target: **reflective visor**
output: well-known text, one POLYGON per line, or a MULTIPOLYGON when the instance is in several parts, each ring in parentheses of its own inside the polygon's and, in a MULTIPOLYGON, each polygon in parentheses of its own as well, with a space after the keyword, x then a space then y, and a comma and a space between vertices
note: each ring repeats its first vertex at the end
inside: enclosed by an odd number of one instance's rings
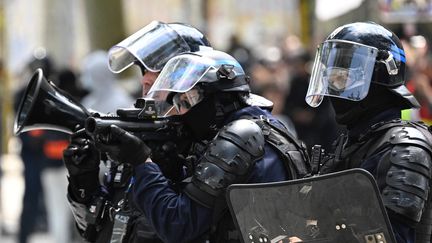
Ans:
POLYGON ((153 21, 148 25, 138 31, 111 48, 109 51, 109 67, 112 72, 118 73, 133 65, 135 61, 139 61, 146 69, 153 72, 157 72, 161 71, 165 63, 171 58, 181 53, 190 51, 189 45, 185 41, 180 35, 166 24, 157 21, 153 21))
POLYGON ((306 96, 306 101, 311 107, 316 107, 320 105, 324 96, 329 96, 341 98, 354 101, 358 101, 364 99, 368 92, 378 51, 376 48, 360 44, 354 42, 335 40, 325 42, 318 47, 313 67, 308 90, 306 96))
POLYGON ((178 114, 183 114, 190 110, 191 108, 203 100, 204 96, 202 90, 195 88, 192 89, 184 93, 176 93, 173 97, 172 102, 177 111, 178 114))
POLYGON ((189 90, 195 86, 210 70, 214 70, 217 69, 213 66, 214 62, 211 59, 192 54, 183 54, 173 58, 167 63, 162 71, 149 91, 150 96, 158 97, 161 91, 166 91, 170 92, 183 93, 189 90))

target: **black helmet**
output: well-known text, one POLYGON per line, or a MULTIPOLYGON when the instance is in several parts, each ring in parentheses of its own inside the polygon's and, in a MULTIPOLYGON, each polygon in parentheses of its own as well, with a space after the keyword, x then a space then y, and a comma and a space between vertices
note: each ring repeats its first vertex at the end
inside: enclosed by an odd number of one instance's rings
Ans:
POLYGON ((118 73, 124 70, 133 64, 137 64, 149 71, 157 72, 161 71, 163 67, 169 59, 179 54, 186 52, 194 52, 198 51, 204 47, 211 48, 211 46, 204 34, 194 27, 180 23, 166 23, 154 21, 111 48, 109 51, 109 67, 112 72, 118 73))
POLYGON ((190 130, 194 138, 198 140, 212 138, 217 130, 222 124, 227 115, 248 105, 255 105, 265 107, 271 107, 272 103, 264 98, 250 94, 249 81, 238 61, 228 54, 217 50, 203 50, 201 51, 184 53, 176 56, 169 60, 166 64, 149 91, 149 96, 153 98, 157 101, 164 101, 173 104, 184 123, 190 130))
POLYGON ((192 137, 198 140, 212 138, 215 134, 225 118, 229 114, 244 107, 244 103, 241 103, 240 94, 248 94, 250 91, 249 85, 243 69, 237 60, 228 54, 220 51, 212 50, 203 50, 203 51, 183 53, 172 58, 166 64, 149 91, 149 96, 155 99, 157 104, 165 101, 172 104, 176 108, 177 112, 168 115, 179 115, 186 126, 190 130, 192 137))
POLYGON ((399 105, 403 108, 419 107, 418 102, 405 86, 405 72, 406 60, 403 47, 398 37, 392 32, 382 26, 372 22, 358 22, 341 26, 332 32, 323 43, 319 46, 313 68, 306 101, 311 106, 316 107, 321 103, 323 96, 328 96, 341 98, 353 101, 359 101, 365 98, 369 92, 370 84, 372 83, 384 87, 399 97, 399 105))
POLYGON ((244 92, 249 92, 250 88, 243 69, 237 60, 230 55, 224 52, 211 49, 195 52, 189 52, 178 55, 169 60, 156 80, 149 92, 149 94, 165 91, 179 93, 184 93, 197 86, 209 92, 216 92, 220 91, 227 92, 233 91, 244 92))
POLYGON ((171 103, 175 94, 180 93, 190 94, 193 99, 189 102, 192 106, 200 102, 205 95, 210 96, 217 93, 220 97, 222 92, 231 97, 237 97, 244 104, 251 106, 252 105, 270 109, 272 108, 272 102, 264 98, 250 93, 249 77, 245 75, 244 71, 239 62, 230 55, 224 52, 215 50, 205 50, 192 53, 184 53, 169 60, 156 80, 149 92, 150 97, 160 101, 164 100, 171 103))
POLYGON ((193 52, 199 51, 201 46, 204 46, 211 47, 211 44, 201 31, 194 27, 187 24, 181 23, 168 23, 167 25, 180 35, 189 46, 189 47, 192 53, 193 52))

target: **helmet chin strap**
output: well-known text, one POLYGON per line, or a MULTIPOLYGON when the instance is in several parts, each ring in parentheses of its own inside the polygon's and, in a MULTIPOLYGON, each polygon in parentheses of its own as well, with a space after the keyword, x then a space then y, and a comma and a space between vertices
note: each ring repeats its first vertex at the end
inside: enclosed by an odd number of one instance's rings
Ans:
POLYGON ((243 107, 238 100, 233 99, 235 94, 223 93, 215 93, 217 94, 206 95, 204 99, 192 108, 187 112, 185 114, 181 115, 182 119, 192 132, 193 135, 196 140, 211 139, 215 136, 218 130, 223 123, 227 117, 227 115, 234 111, 238 110, 243 107))
POLYGON ((338 98, 331 98, 331 102, 335 110, 337 123, 342 125, 346 125, 349 130, 352 127, 357 123, 361 122, 360 120, 362 119, 364 114, 367 114, 368 108, 367 106, 362 105, 362 101, 359 102, 346 100, 338 98), (348 107, 350 108, 345 108, 348 107))
POLYGON ((234 94, 221 93, 216 96, 214 100, 215 102, 216 115, 215 120, 217 125, 222 124, 225 119, 226 119, 227 115, 234 111, 238 110, 242 108, 242 104, 237 100, 236 101, 233 97, 234 94))
POLYGON ((349 129, 365 121, 369 120, 378 114, 390 108, 397 107, 394 101, 395 97, 391 92, 381 85, 371 84, 368 95, 363 100, 359 101, 351 101, 338 98, 330 98, 332 104, 336 114, 336 119, 337 123, 344 125, 349 129))

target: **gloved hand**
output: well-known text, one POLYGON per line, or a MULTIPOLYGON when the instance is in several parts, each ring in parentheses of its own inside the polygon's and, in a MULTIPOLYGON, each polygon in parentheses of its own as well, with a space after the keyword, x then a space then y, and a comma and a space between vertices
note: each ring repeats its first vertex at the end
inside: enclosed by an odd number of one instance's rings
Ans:
POLYGON ((100 154, 99 152, 86 134, 84 129, 82 129, 71 135, 71 141, 69 145, 63 152, 63 159, 66 166, 68 170, 70 176, 74 176, 88 173, 92 173, 99 170, 100 158, 100 154))
POLYGON ((142 140, 121 128, 115 125, 110 125, 110 131, 108 136, 103 136, 110 139, 98 139, 96 142, 96 147, 102 152, 106 152, 110 158, 116 161, 123 163, 127 163, 136 166, 140 164, 145 162, 151 153, 151 150, 142 140))
POLYGON ((72 194, 74 199, 80 202, 85 202, 98 192, 100 186, 99 179, 99 174, 100 154, 99 152, 86 134, 84 128, 71 135, 71 141, 68 147, 63 152, 63 160, 68 171, 69 175, 69 190, 72 194))

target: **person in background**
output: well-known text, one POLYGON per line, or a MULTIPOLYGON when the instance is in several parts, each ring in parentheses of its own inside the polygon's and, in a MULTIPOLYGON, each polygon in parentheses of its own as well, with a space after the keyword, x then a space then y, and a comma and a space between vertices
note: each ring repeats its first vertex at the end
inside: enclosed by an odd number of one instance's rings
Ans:
MULTIPOLYGON (((40 130, 35 130, 26 133, 22 133, 19 137, 21 144, 21 149, 20 154, 24 167, 23 173, 24 183, 24 189, 22 209, 19 221, 19 229, 17 242, 22 243, 27 243, 32 233, 37 230, 47 230, 40 227, 44 225, 47 226, 47 214, 45 206, 44 194, 41 179, 41 175, 45 160, 45 156, 43 152, 44 137, 43 136, 44 131, 40 130)), ((45 77, 50 78, 54 73, 52 61, 47 55, 42 57, 35 57, 27 64, 26 71, 32 72, 39 68, 43 70, 45 77)), ((26 88, 23 88, 18 90, 14 97, 14 109, 17 111, 26 88)))
POLYGON ((421 120, 427 124, 432 126, 432 74, 431 70, 432 62, 430 55, 430 51, 429 44, 425 37, 420 35, 413 35, 402 41, 404 47, 409 55, 407 59, 407 65, 408 71, 407 80, 407 88, 413 93, 420 104, 420 108, 417 110, 411 110, 413 109, 403 111, 403 118, 409 120, 421 120))
POLYGON ((259 87, 259 94, 273 102, 274 105, 272 110, 272 114, 284 123, 284 124, 293 135, 298 139, 298 135, 296 129, 296 128, 290 117, 283 113, 285 105, 285 101, 287 93, 285 85, 280 84, 282 83, 276 82, 269 82, 259 87))
MULTIPOLYGON (((41 136, 43 139, 43 152, 44 158, 41 178, 47 210, 48 231, 52 236, 55 242, 72 242, 72 232, 73 226, 72 221, 72 216, 65 195, 67 188, 67 178, 66 180, 67 171, 62 159, 63 155, 63 150, 69 145, 69 135, 58 131, 43 131, 41 136)), ((75 74, 72 70, 65 68, 57 72, 52 78, 52 80, 56 86, 69 94, 73 98, 79 102, 82 98, 86 96, 88 91, 81 89, 75 74)))
POLYGON ((255 62, 255 58, 250 48, 245 45, 236 34, 234 34, 230 37, 229 44, 229 45, 226 52, 233 56, 235 59, 239 61, 239 62, 247 73, 249 73, 249 69, 254 65, 251 65, 255 62))
POLYGON ((362 168, 370 172, 376 179, 397 242, 430 242, 432 227, 432 208, 430 202, 430 183, 432 176, 432 132, 423 122, 401 121, 401 110, 419 107, 419 103, 405 86, 406 56, 400 40, 394 33, 380 25, 372 22, 358 22, 341 26, 334 30, 318 48, 306 98, 306 102, 313 107, 319 106, 325 96, 329 97, 335 112, 336 122, 347 127, 347 133, 338 138, 333 156, 321 166, 321 173, 325 173, 353 168, 362 168))
POLYGON ((284 102, 285 104, 283 111, 284 114, 290 117, 297 131, 299 139, 305 142, 308 148, 309 148, 316 144, 320 144, 326 150, 331 150, 333 141, 336 139, 342 130, 336 123, 333 110, 328 99, 324 99, 320 106, 315 109, 307 105, 307 104, 304 100, 304 95, 307 91, 310 77, 310 69, 309 67, 310 57, 309 53, 298 51, 297 53, 287 56, 285 60, 291 71, 289 80, 290 86, 289 91, 284 102))
POLYGON ((88 54, 84 59, 82 63, 81 80, 84 88, 91 92, 85 97, 83 99, 81 103, 87 108, 98 112, 115 114, 116 109, 131 107, 134 103, 135 100, 126 92, 124 88, 120 86, 119 80, 117 80, 115 76, 109 69, 107 64, 108 56, 108 52, 100 50, 98 50, 88 54))

